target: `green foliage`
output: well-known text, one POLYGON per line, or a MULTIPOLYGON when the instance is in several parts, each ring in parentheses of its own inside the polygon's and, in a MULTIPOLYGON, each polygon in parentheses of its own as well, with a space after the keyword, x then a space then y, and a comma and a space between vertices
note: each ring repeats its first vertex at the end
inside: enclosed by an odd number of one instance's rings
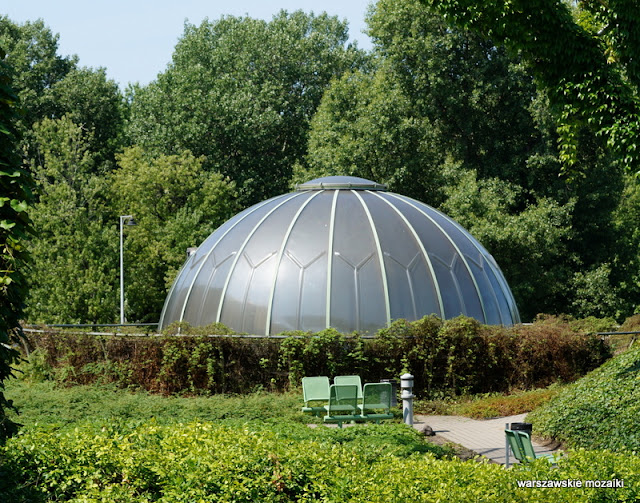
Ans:
POLYGON ((58 39, 41 20, 16 25, 6 17, 0 17, 0 43, 8 52, 7 60, 13 64, 14 88, 24 107, 24 112, 15 123, 24 138, 18 149, 38 184, 38 196, 31 213, 37 236, 30 242, 34 266, 28 279, 31 289, 26 314, 33 321, 114 321, 117 300, 114 285, 117 260, 115 227, 108 224, 112 220, 106 196, 107 181, 102 176, 113 167, 115 151, 121 146, 125 109, 121 94, 115 82, 107 80, 104 69, 78 69, 76 57, 58 56, 58 39))
POLYGON ((608 449, 616 451, 638 451, 640 447, 640 435, 637 425, 640 409, 640 348, 633 347, 595 370, 565 389, 553 400, 528 416, 538 434, 556 438, 572 445, 592 449, 608 449))
MULTIPOLYGON (((33 182, 30 173, 22 167, 17 153, 19 142, 15 126, 18 115, 18 99, 11 86, 10 68, 5 61, 5 52, 0 47, 0 442, 16 431, 16 424, 6 418, 6 411, 12 407, 12 403, 4 397, 4 381, 13 375, 11 366, 20 359, 15 346, 20 342, 21 335, 20 322, 23 316, 24 298, 27 292, 27 282, 24 270, 27 264, 28 258, 26 243, 32 231, 30 218, 28 212, 33 198, 32 194, 33 182)), ((4 19, 0 17, 0 26, 4 19)))
POLYGON ((96 157, 90 146, 92 135, 66 115, 60 119, 45 119, 34 126, 36 157, 31 162, 39 191, 39 198, 33 208, 32 217, 37 234, 32 241, 33 267, 29 278, 31 289, 28 301, 27 315, 31 321, 50 323, 113 322, 117 315, 117 279, 118 243, 116 220, 108 207, 108 181, 96 173, 96 157))
POLYGON ((414 0, 381 0, 371 10, 368 17, 369 31, 375 43, 373 66, 346 73, 328 88, 312 121, 306 162, 295 165, 293 182, 326 175, 356 175, 385 183, 393 190, 436 206, 465 226, 497 259, 520 307, 522 319, 529 321, 539 312, 570 312, 582 316, 627 316, 638 299, 637 283, 628 278, 637 276, 637 240, 631 239, 633 214, 623 215, 628 224, 623 230, 614 222, 623 184, 622 169, 615 168, 600 138, 586 126, 576 129, 578 151, 573 167, 590 175, 571 179, 557 176, 561 169, 554 110, 547 96, 537 90, 527 66, 486 37, 450 24, 437 8, 428 8, 414 0), (618 246, 622 234, 624 246, 618 246))
POLYGON ((445 212, 461 224, 495 256, 508 281, 519 307, 522 319, 530 320, 539 312, 555 312, 569 294, 564 284, 570 278, 571 266, 567 262, 569 241, 573 234, 571 218, 574 202, 562 205, 547 197, 534 198, 524 209, 518 210, 523 198, 523 189, 516 185, 497 178, 479 179, 474 171, 459 174, 458 182, 449 186, 446 191, 448 198, 442 207, 445 212))
POLYGON ((584 271, 579 271, 574 274, 572 285, 572 290, 576 293, 572 303, 572 312, 578 317, 584 318, 588 316, 603 317, 609 315, 615 318, 620 318, 623 303, 619 288, 612 284, 611 279, 611 266, 607 262, 597 267, 584 271))
POLYGON ((330 79, 340 75, 364 57, 353 47, 344 47, 348 38, 346 23, 330 16, 281 11, 269 22, 243 17, 227 16, 215 21, 206 20, 199 26, 186 24, 184 33, 177 45, 169 68, 147 87, 133 89, 131 117, 128 133, 132 142, 155 154, 173 154, 188 150, 199 156, 206 156, 205 169, 217 171, 236 182, 243 207, 286 191, 291 174, 292 165, 305 155, 308 124, 330 79))
MULTIPOLYGON (((7 381, 7 395, 14 400, 20 409, 19 419, 29 428, 39 425, 48 428, 72 430, 80 424, 140 424, 152 418, 157 424, 168 425, 178 422, 207 421, 214 422, 263 421, 271 424, 281 420, 290 423, 305 423, 309 418, 300 411, 301 393, 269 393, 261 391, 240 395, 182 396, 164 396, 143 391, 117 389, 113 384, 101 384, 66 386, 53 381, 33 382, 32 378, 7 381)), ((20 364, 17 369, 30 376, 29 364, 20 364)))
POLYGON ((518 63, 488 41, 467 32, 449 28, 442 17, 413 1, 401 0, 384 0, 376 3, 368 17, 369 32, 374 41, 377 59, 373 69, 346 74, 328 89, 313 120, 309 144, 308 171, 298 168, 296 182, 310 175, 331 174, 348 174, 370 178, 389 185, 391 189, 436 206, 443 200, 442 189, 450 175, 442 167, 462 164, 467 169, 475 169, 483 177, 500 176, 520 182, 527 154, 539 140, 528 107, 536 93, 530 80, 518 63))
POLYGON ((46 117, 52 117, 53 109, 50 97, 50 86, 62 80, 77 64, 77 57, 63 57, 57 54, 59 35, 54 35, 42 20, 27 22, 21 25, 14 23, 6 16, 1 16, 0 21, 0 46, 8 53, 7 62, 13 67, 14 79, 13 85, 20 100, 25 107, 25 113, 20 122, 21 130, 26 131, 36 122, 46 117))
POLYGON ((558 394, 563 387, 554 384, 546 388, 517 392, 507 395, 492 393, 469 396, 453 397, 446 397, 442 399, 424 400, 417 401, 414 405, 415 412, 421 414, 456 415, 460 415, 477 419, 487 419, 531 412, 550 400, 558 394))
POLYGON ((347 336, 329 328, 316 334, 299 332, 285 333, 286 338, 246 338, 236 335, 216 336, 226 331, 219 324, 193 329, 185 324, 171 326, 170 332, 184 335, 159 337, 129 336, 97 336, 61 332, 30 335, 30 340, 43 364, 52 367, 56 380, 69 384, 111 382, 123 387, 139 387, 153 392, 203 394, 244 393, 261 389, 295 389, 304 375, 360 375, 365 382, 376 382, 410 372, 415 376, 415 392, 422 397, 517 390, 545 386, 557 381, 571 382, 599 365, 610 356, 610 349, 599 336, 573 329, 567 321, 547 320, 528 326, 507 328, 484 326, 471 318, 461 317, 444 322, 431 315, 413 323, 398 320, 368 340, 355 333, 347 336))
POLYGON ((560 156, 565 166, 570 168, 578 162, 581 129, 587 127, 604 140, 618 164, 637 172, 640 161, 637 146, 640 124, 638 63, 632 56, 637 49, 640 33, 637 4, 630 0, 608 2, 582 1, 577 3, 579 8, 593 15, 593 23, 583 24, 572 15, 568 2, 557 0, 517 0, 510 2, 455 0, 438 1, 423 0, 424 4, 433 6, 452 23, 485 35, 519 53, 534 75, 538 86, 547 94, 553 108, 559 134, 560 156))
POLYGON ((355 427, 340 431, 325 429, 320 434, 308 433, 296 438, 306 426, 294 429, 293 434, 281 428, 268 429, 253 423, 235 426, 202 422, 162 426, 152 422, 133 427, 106 425, 101 428, 79 428, 74 431, 34 431, 11 440, 3 453, 2 471, 11 475, 0 482, 0 496, 13 502, 66 501, 174 502, 183 501, 367 501, 376 502, 409 501, 423 502, 512 501, 532 502, 599 501, 634 501, 638 496, 640 460, 635 454, 623 457, 609 452, 576 451, 558 462, 557 468, 541 461, 529 466, 516 465, 508 471, 496 464, 440 460, 430 453, 411 452, 410 445, 418 446, 416 434, 404 425, 393 425, 355 427), (624 487, 610 490, 589 488, 519 489, 516 481, 533 480, 624 480, 624 487))
POLYGON ((640 314, 629 317, 626 319, 622 325, 620 326, 619 331, 623 332, 626 331, 640 331, 640 314))
POLYGON ((126 107, 116 82, 107 79, 104 69, 77 68, 78 58, 74 56, 59 56, 58 51, 58 35, 54 35, 42 20, 17 24, 4 17, 0 17, 0 47, 4 47, 8 54, 7 59, 14 69, 14 88, 25 108, 25 112, 18 123, 19 128, 25 137, 25 149, 33 156, 34 139, 31 133, 32 126, 44 119, 59 119, 66 115, 91 133, 91 150, 95 153, 98 166, 113 165, 115 152, 121 144, 126 107))
POLYGON ((237 211, 235 184, 218 173, 203 170, 204 157, 195 157, 189 150, 177 155, 148 156, 140 147, 130 147, 117 157, 119 166, 110 177, 108 193, 117 215, 134 215, 137 226, 125 226, 125 266, 126 318, 131 320, 154 322, 158 320, 167 293, 178 271, 184 262, 187 248, 197 246, 237 211))

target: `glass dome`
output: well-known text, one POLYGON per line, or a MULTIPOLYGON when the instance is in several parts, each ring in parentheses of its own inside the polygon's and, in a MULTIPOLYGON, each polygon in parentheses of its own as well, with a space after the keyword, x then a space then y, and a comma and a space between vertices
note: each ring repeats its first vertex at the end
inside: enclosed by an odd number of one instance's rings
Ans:
POLYGON ((521 321, 510 289, 493 257, 458 223, 426 204, 388 191, 384 185, 356 177, 333 176, 321 178, 299 185, 296 191, 261 202, 236 215, 213 232, 187 260, 168 294, 160 320, 161 329, 176 321, 185 321, 196 327, 219 321, 237 332, 272 335, 288 330, 318 331, 331 326, 342 332, 361 331, 373 332, 397 319, 416 320, 432 313, 446 320, 464 314, 486 324, 512 325, 521 321))

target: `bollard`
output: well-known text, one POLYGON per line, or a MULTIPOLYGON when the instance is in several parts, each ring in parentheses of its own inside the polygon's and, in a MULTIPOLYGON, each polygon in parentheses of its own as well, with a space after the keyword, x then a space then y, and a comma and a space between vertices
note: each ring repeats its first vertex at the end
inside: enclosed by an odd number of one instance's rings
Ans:
POLYGON ((413 426, 413 398, 415 397, 412 392, 414 377, 413 375, 407 373, 401 376, 401 387, 402 391, 401 396, 403 403, 403 422, 408 425, 413 426))
MULTIPOLYGON (((506 468, 510 468, 510 458, 509 460, 510 447, 508 438, 505 432, 505 462, 506 468)), ((505 423, 505 430, 509 430, 510 429, 510 425, 509 423, 505 423)))

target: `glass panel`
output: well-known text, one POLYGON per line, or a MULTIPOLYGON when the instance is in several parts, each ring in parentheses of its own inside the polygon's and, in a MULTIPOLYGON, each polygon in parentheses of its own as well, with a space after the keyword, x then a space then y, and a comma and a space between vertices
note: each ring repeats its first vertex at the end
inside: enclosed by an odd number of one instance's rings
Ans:
POLYGON ((381 327, 386 326, 387 322, 386 307, 384 300, 384 293, 380 266, 377 254, 372 254, 371 258, 365 262, 357 272, 359 297, 359 309, 360 319, 358 325, 358 330, 374 333, 381 327))
MULTIPOLYGON (((211 260, 207 256, 212 247, 216 245, 215 252, 219 255, 218 251, 221 244, 216 244, 227 230, 235 226, 222 240, 232 247, 238 247, 243 240, 245 233, 254 226, 264 213, 278 203, 281 197, 291 197, 286 194, 247 209, 226 222, 209 236, 189 259, 186 265, 177 277, 173 288, 166 301, 167 306, 163 320, 163 327, 174 321, 179 320, 187 294, 196 275, 198 292, 192 291, 188 300, 189 305, 194 301, 197 306, 186 306, 190 316, 184 319, 194 326, 202 325, 203 321, 198 314, 198 306, 203 304, 203 297, 209 293, 204 286, 209 280, 208 275, 201 277, 198 272, 205 260, 211 260)), ((222 259, 217 258, 215 263, 219 264, 222 259)), ((229 254, 227 250, 222 252, 229 254)))
POLYGON ((444 310, 444 318, 449 319, 464 314, 464 310, 459 293, 457 284, 453 276, 451 268, 435 254, 429 254, 432 262, 442 297, 444 310))
POLYGON ((161 330, 173 322, 179 320, 182 309, 191 280, 194 274, 193 260, 194 256, 191 255, 176 278, 165 303, 164 309, 161 330))
POLYGON ((217 315, 219 307, 220 298, 224 284, 228 275, 234 259, 235 253, 229 255, 220 262, 217 262, 208 283, 208 287, 204 293, 201 301, 197 302, 194 296, 194 306, 201 305, 201 309, 199 319, 199 325, 207 325, 216 322, 217 315))
POLYGON ((278 272, 278 277, 275 286, 270 333, 276 334, 285 330, 305 330, 318 331, 325 328, 326 306, 327 260, 328 234, 333 192, 323 192, 313 198, 300 214, 289 236, 278 272))
POLYGON ((304 281, 301 294, 301 312, 299 325, 301 329, 316 332, 326 328, 326 293, 327 271, 327 253, 323 252, 319 259, 307 266, 304 272, 304 281))
POLYGON ((510 289, 506 285, 506 281, 502 275, 501 271, 497 267, 491 257, 488 257, 485 266, 485 270, 490 281, 495 291, 499 303, 502 322, 506 325, 520 323, 520 319, 518 311, 510 289))
POLYGON ((307 193, 298 193, 298 197, 292 198, 269 215, 256 229, 249 239, 235 268, 231 273, 227 291, 223 303, 221 321, 226 324, 226 320, 234 325, 228 325, 237 330, 254 334, 266 334, 267 308, 275 278, 278 253, 290 223, 301 204, 313 194, 307 193))
POLYGON ((416 306, 416 319, 420 319, 424 316, 434 314, 442 318, 444 313, 441 313, 437 294, 433 280, 424 258, 421 254, 419 259, 416 260, 410 265, 409 270, 410 283, 416 306))
MULTIPOLYGON (((367 313, 382 313, 382 326, 386 325, 386 311, 382 278, 374 240, 367 216, 358 198, 351 192, 344 191, 339 193, 336 206, 331 293, 331 326, 343 331, 363 330, 360 322, 364 319, 360 308, 365 308, 367 313), (366 286, 367 292, 360 291, 361 286, 366 286), (357 299, 366 299, 361 302, 357 299), (366 301, 366 307, 362 304, 366 301)), ((375 321, 381 318, 377 315, 375 321)))
POLYGON ((231 280, 228 285, 223 302, 220 321, 224 324, 238 331, 242 332, 246 331, 243 321, 244 308, 249 286, 251 281, 251 276, 253 272, 253 264, 249 262, 246 256, 242 254, 237 262, 233 271, 231 280))
POLYGON ((358 328, 357 320, 359 319, 358 306, 356 299, 357 286, 355 271, 353 267, 342 259, 339 255, 334 255, 332 269, 332 284, 330 302, 331 302, 330 321, 330 326, 342 332, 352 332, 358 328))
MULTIPOLYGON (((397 206, 403 213, 418 235, 428 254, 432 264, 443 301, 444 310, 443 317, 450 318, 464 314, 463 307, 459 294, 457 285, 453 277, 453 266, 458 259, 455 249, 440 229, 429 219, 404 199, 399 199, 383 194, 383 197, 387 198, 397 206)), ((420 206, 424 211, 430 213, 430 208, 420 206)), ((470 276, 465 272, 466 278, 459 281, 470 280, 470 276)))
POLYGON ((411 231, 394 209, 374 194, 364 193, 363 197, 373 218, 383 252, 384 261, 389 293, 391 319, 405 318, 411 320, 416 319, 416 307, 410 282, 408 270, 410 265, 423 255, 411 231))

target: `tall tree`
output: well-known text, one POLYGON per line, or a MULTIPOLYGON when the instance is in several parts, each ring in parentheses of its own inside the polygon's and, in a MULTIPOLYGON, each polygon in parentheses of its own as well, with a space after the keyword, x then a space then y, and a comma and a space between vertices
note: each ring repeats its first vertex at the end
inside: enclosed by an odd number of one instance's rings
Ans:
POLYGON ((61 119, 45 119, 34 126, 34 134, 37 157, 31 162, 39 191, 39 198, 33 208, 32 215, 37 234, 31 245, 34 257, 30 279, 31 287, 27 311, 28 319, 33 322, 56 323, 112 322, 116 318, 118 305, 116 288, 117 282, 118 243, 116 219, 111 213, 107 197, 108 180, 95 172, 95 154, 90 148, 92 134, 64 115, 61 119))
POLYGON ((608 270, 614 277, 617 267, 600 267, 614 262, 616 236, 612 218, 622 186, 621 169, 613 167, 601 141, 587 128, 580 129, 580 149, 575 166, 590 175, 572 180, 557 176, 562 166, 557 147, 556 124, 546 96, 540 94, 520 59, 495 46, 490 40, 456 27, 449 27, 442 15, 414 0, 379 0, 367 16, 377 58, 374 71, 349 73, 329 87, 312 122, 307 164, 296 168, 296 182, 313 175, 348 174, 374 178, 395 190, 441 207, 477 234, 502 267, 527 320, 542 311, 570 311, 575 305, 596 305, 575 296, 590 295, 587 288, 569 290, 565 285, 577 282, 584 285, 586 277, 576 274, 591 270, 599 282, 608 270))
POLYGON ((150 156, 139 147, 131 147, 118 157, 119 168, 114 172, 109 193, 118 215, 133 215, 138 225, 128 228, 125 238, 125 288, 127 300, 126 312, 129 320, 154 322, 158 321, 166 295, 179 269, 185 261, 187 248, 197 246, 212 232, 237 211, 235 185, 219 173, 203 170, 204 158, 195 156, 187 151, 177 155, 150 156))
POLYGON ((42 20, 20 24, 12 22, 6 15, 0 18, 0 47, 4 48, 7 53, 7 62, 12 66, 14 73, 14 88, 25 108, 25 112, 21 119, 22 129, 27 130, 36 122, 46 117, 51 117, 54 113, 49 95, 49 91, 54 84, 64 78, 71 70, 77 66, 77 57, 62 56, 58 55, 58 35, 54 35, 42 20))
POLYGON ((6 415, 8 409, 12 407, 12 402, 4 397, 4 381, 12 375, 12 365, 19 360, 19 354, 15 347, 21 335, 20 328, 27 285, 25 270, 28 260, 26 241, 32 231, 28 212, 32 197, 32 180, 30 175, 21 165, 18 153, 19 141, 15 125, 17 119, 18 99, 11 86, 10 68, 5 61, 5 52, 0 47, 0 442, 16 431, 16 425, 6 415))
MULTIPOLYGON (((17 24, 6 17, 0 17, 0 45, 5 47, 8 54, 7 59, 14 69, 14 86, 25 110, 18 125, 25 139, 24 143, 28 147, 37 143, 31 130, 34 125, 44 119, 56 119, 67 115, 77 124, 92 132, 90 149, 96 153, 95 169, 111 169, 115 163, 114 154, 121 146, 126 108, 122 94, 114 81, 107 79, 104 69, 79 68, 77 56, 62 56, 58 54, 58 35, 54 35, 42 20, 17 24)), ((29 157, 35 155, 34 149, 29 148, 29 157)))
POLYGON ((539 145, 540 137, 528 108, 536 94, 532 81, 518 62, 482 38, 461 30, 451 30, 442 18, 414 1, 380 0, 371 10, 367 19, 378 62, 373 73, 347 75, 328 90, 314 120, 307 163, 311 173, 327 171, 378 173, 392 188, 435 204, 441 203, 444 180, 440 166, 448 160, 465 163, 465 169, 474 169, 481 178, 498 176, 522 185, 529 176, 526 161, 539 145))
POLYGON ((548 96, 558 125, 560 156, 566 167, 575 167, 579 157, 579 139, 583 128, 588 127, 598 136, 603 138, 615 161, 633 172, 640 173, 640 149, 637 144, 640 133, 640 66, 637 55, 640 44, 640 11, 635 0, 581 0, 576 3, 579 9, 593 16, 593 22, 584 22, 583 18, 573 15, 569 2, 562 0, 516 0, 504 1, 482 0, 420 0, 426 5, 434 7, 450 22, 483 35, 518 52, 531 69, 538 85, 548 96))
POLYGON ((147 87, 133 89, 131 119, 128 129, 132 142, 155 154, 178 154, 187 149, 197 156, 206 155, 205 168, 219 172, 236 182, 242 204, 248 205, 287 190, 292 165, 305 155, 309 122, 329 82, 363 60, 363 54, 353 46, 345 46, 348 36, 346 23, 325 14, 317 16, 299 11, 292 13, 282 11, 269 22, 249 18, 227 17, 211 22, 206 20, 199 26, 187 24, 166 71, 147 87))

